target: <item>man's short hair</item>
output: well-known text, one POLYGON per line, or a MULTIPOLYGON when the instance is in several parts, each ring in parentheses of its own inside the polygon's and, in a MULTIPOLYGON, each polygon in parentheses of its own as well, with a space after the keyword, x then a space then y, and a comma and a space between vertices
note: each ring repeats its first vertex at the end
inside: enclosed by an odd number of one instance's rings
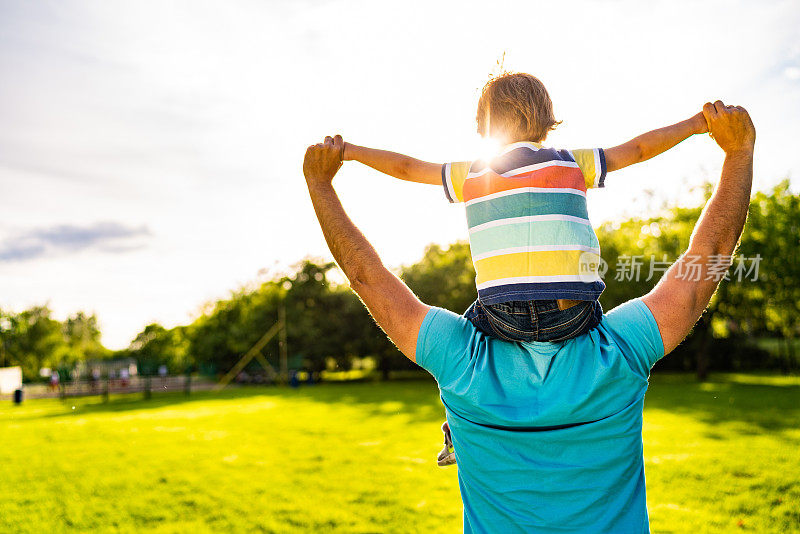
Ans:
POLYGON ((527 141, 539 142, 544 140, 549 132, 561 123, 554 118, 552 102, 546 89, 541 81, 533 75, 522 73, 505 73, 489 80, 484 86, 479 100, 476 119, 478 133, 482 136, 502 138, 508 142, 527 141))

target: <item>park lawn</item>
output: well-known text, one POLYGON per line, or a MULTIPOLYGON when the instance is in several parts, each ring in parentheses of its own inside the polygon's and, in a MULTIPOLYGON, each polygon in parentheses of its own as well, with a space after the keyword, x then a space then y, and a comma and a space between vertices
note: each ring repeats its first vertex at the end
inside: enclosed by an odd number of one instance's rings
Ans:
MULTIPOLYGON (((382 383, 347 383, 288 388, 250 388, 192 395, 161 394, 146 402, 137 396, 118 397, 103 405, 98 398, 26 401, 20 408, 5 402, 0 411, 0 532, 326 532, 460 532, 461 508, 455 468, 439 469, 433 460, 440 447, 440 424, 444 413, 432 380, 382 383)), ((797 532, 800 524, 800 379, 735 375, 714 377, 710 383, 698 384, 689 376, 655 376, 645 404, 644 435, 648 501, 652 532, 797 532)))

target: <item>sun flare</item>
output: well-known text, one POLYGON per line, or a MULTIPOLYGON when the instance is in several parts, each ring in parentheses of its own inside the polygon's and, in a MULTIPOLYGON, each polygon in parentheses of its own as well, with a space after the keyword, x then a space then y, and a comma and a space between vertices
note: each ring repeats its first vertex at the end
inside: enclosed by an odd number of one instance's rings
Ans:
POLYGON ((500 152, 503 146, 499 140, 495 138, 486 136, 481 138, 478 144, 478 155, 480 159, 488 162, 495 158, 500 152))

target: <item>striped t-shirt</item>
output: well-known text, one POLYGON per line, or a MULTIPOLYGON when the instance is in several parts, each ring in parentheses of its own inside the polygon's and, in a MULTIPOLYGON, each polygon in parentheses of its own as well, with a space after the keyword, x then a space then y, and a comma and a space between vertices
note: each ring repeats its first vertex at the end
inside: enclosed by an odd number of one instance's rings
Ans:
POLYGON ((606 286, 600 278, 600 249, 598 240, 588 219, 586 192, 588 188, 603 187, 606 173, 605 157, 602 149, 556 150, 529 141, 509 144, 500 155, 489 161, 447 163, 442 166, 442 181, 449 202, 465 202, 471 252, 476 274, 476 283, 480 300, 486 305, 512 301, 567 299, 589 301, 597 299, 606 286))

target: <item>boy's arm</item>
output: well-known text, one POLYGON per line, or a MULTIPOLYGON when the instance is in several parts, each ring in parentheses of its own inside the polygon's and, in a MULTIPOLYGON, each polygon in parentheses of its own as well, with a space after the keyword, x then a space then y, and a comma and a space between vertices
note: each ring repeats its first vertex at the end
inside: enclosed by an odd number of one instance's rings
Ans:
POLYGON ((708 126, 704 116, 701 112, 690 118, 678 123, 643 134, 621 145, 604 150, 607 169, 609 172, 621 169, 630 165, 644 161, 662 153, 694 134, 708 133, 708 126))
POLYGON ((378 171, 402 180, 433 185, 442 185, 441 165, 423 161, 398 153, 355 145, 351 143, 345 143, 344 147, 343 160, 352 160, 357 161, 378 171))

